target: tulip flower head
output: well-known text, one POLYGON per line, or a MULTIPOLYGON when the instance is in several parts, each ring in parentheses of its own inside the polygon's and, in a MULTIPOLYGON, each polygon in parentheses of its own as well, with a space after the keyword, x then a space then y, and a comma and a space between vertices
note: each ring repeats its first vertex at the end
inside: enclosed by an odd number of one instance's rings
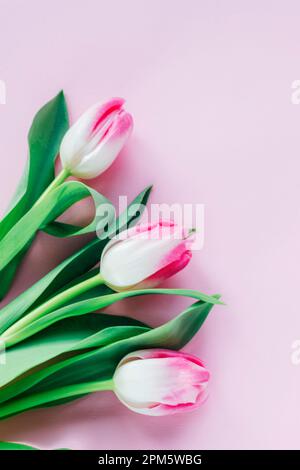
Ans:
POLYGON ((192 410, 199 407, 207 397, 207 385, 210 375, 208 371, 199 359, 191 355, 175 351, 160 349, 149 349, 128 354, 119 364, 113 378, 114 390, 117 396, 123 404, 133 411, 143 414, 157 416, 172 414, 192 410))
POLYGON ((128 290, 134 288, 145 288, 154 287, 166 279, 183 269, 189 262, 191 258, 191 246, 194 240, 194 234, 170 221, 160 221, 152 224, 142 224, 121 233, 121 236, 114 237, 106 246, 102 254, 100 266, 100 272, 106 284, 116 291, 128 290))
POLYGON ((67 132, 62 141, 60 149, 60 155, 62 163, 64 169, 68 170, 72 175, 81 178, 88 179, 96 177, 106 170, 114 161, 130 135, 133 127, 133 121, 132 116, 123 109, 124 101, 122 98, 114 98, 103 104, 97 104, 88 109, 67 132))

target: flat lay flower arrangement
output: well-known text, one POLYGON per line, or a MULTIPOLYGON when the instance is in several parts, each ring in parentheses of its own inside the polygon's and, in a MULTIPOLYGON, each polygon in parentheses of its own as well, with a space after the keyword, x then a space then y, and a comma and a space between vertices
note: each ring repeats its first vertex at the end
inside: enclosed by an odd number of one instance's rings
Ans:
POLYGON ((30 409, 62 404, 100 390, 111 390, 122 403, 132 411, 148 415, 158 416, 196 409, 206 399, 209 372, 201 360, 180 350, 199 330, 214 305, 221 303, 219 295, 210 296, 195 290, 160 288, 160 283, 184 268, 191 260, 195 228, 184 228, 169 220, 159 220, 141 224, 141 218, 151 191, 150 186, 138 194, 125 211, 116 216, 114 207, 106 197, 82 182, 68 177, 86 180, 96 177, 109 167, 125 144, 133 128, 133 117, 124 109, 124 100, 117 98, 90 108, 69 128, 67 107, 62 91, 38 112, 34 119, 28 136, 29 156, 25 173, 8 211, 0 223, 0 297, 4 298, 26 253, 40 230, 54 237, 72 237, 94 232, 94 238, 0 310, 0 338, 5 360, 0 367, 0 418, 4 419, 30 409), (155 328, 128 317, 103 312, 104 308, 129 297, 154 295, 152 294, 185 296, 194 300, 191 306, 168 322, 155 328), (95 218, 83 228, 56 220, 72 205, 85 198, 92 198, 95 206, 95 218), (57 157, 62 163, 62 171, 55 177, 54 168, 57 157))

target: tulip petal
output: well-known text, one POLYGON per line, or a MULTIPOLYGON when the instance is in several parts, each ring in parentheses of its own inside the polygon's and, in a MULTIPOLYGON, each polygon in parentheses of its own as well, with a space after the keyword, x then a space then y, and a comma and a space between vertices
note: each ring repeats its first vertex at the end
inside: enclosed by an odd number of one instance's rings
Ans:
POLYGON ((131 133, 133 125, 133 121, 130 114, 125 112, 117 116, 103 134, 99 141, 99 136, 97 136, 98 140, 97 146, 81 160, 73 174, 78 177, 88 179, 103 172, 112 164, 124 145, 131 133))
POLYGON ((91 127, 91 133, 93 133, 99 129, 99 127, 103 125, 104 121, 114 112, 119 111, 122 107, 126 101, 122 98, 112 98, 111 100, 103 104, 99 107, 98 108, 91 127))
POLYGON ((207 395, 206 389, 210 374, 204 366, 202 362, 193 356, 180 352, 157 349, 153 350, 139 351, 130 354, 123 359, 117 368, 114 377, 115 392, 120 400, 129 408, 139 413, 153 415, 171 414, 196 408, 206 399, 207 395))
POLYGON ((116 290, 120 290, 135 286, 153 286, 184 268, 188 263, 191 257, 190 247, 192 242, 192 238, 187 238, 187 231, 181 227, 174 224, 161 221, 154 224, 140 226, 127 231, 127 236, 123 233, 121 237, 117 237, 111 240, 103 252, 101 260, 101 273, 106 282, 116 290))
POLYGON ((65 135, 61 144, 60 151, 60 155, 63 167, 69 170, 71 174, 78 177, 87 179, 96 177, 108 168, 117 156, 129 136, 133 126, 133 121, 131 116, 123 110, 124 99, 120 98, 112 98, 109 102, 97 104, 88 109, 72 126, 65 135))

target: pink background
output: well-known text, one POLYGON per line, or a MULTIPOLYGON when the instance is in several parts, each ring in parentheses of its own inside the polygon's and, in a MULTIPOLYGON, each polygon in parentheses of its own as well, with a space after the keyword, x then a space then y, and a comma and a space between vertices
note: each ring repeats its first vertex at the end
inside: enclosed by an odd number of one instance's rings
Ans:
MULTIPOLYGON (((198 412, 162 418, 150 418, 133 414, 122 406, 111 393, 97 394, 60 408, 30 412, 0 423, 0 439, 32 443, 43 448, 67 447, 87 449, 190 448, 299 448, 299 400, 300 368, 291 364, 292 342, 300 337, 299 278, 299 197, 300 106, 291 104, 291 83, 299 78, 300 8, 298 1, 275 1, 133 0, 35 1, 0 0, 0 78, 7 84, 7 105, 0 105, 0 156, 1 194, 0 209, 3 214, 20 176, 26 158, 26 136, 32 118, 37 109, 61 89, 65 90, 73 120, 94 101, 116 95, 126 96, 128 108, 135 116, 135 131, 129 145, 112 168, 93 184, 114 201, 119 193, 133 196, 150 182, 155 184, 152 202, 204 203, 206 209, 204 250, 196 252, 190 266, 167 285, 196 288, 209 293, 221 292, 228 306, 215 308, 199 334, 185 349, 203 358, 212 373, 209 400, 198 412)), ((81 241, 61 242, 42 234, 26 259, 11 296, 24 289, 79 245, 81 241)), ((125 301, 113 310, 135 316, 156 325, 179 312, 189 302, 181 298, 153 298, 125 301)), ((80 219, 89 212, 82 210, 70 216, 80 219)))

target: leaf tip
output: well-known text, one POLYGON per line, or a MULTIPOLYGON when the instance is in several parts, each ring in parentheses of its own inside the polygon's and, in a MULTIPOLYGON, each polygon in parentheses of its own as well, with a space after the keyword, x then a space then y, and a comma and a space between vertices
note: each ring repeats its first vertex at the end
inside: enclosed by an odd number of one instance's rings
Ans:
POLYGON ((222 298, 221 297, 221 296, 220 294, 216 294, 211 297, 215 298, 217 300, 217 304, 219 305, 223 305, 226 306, 226 303, 218 299, 222 298))

